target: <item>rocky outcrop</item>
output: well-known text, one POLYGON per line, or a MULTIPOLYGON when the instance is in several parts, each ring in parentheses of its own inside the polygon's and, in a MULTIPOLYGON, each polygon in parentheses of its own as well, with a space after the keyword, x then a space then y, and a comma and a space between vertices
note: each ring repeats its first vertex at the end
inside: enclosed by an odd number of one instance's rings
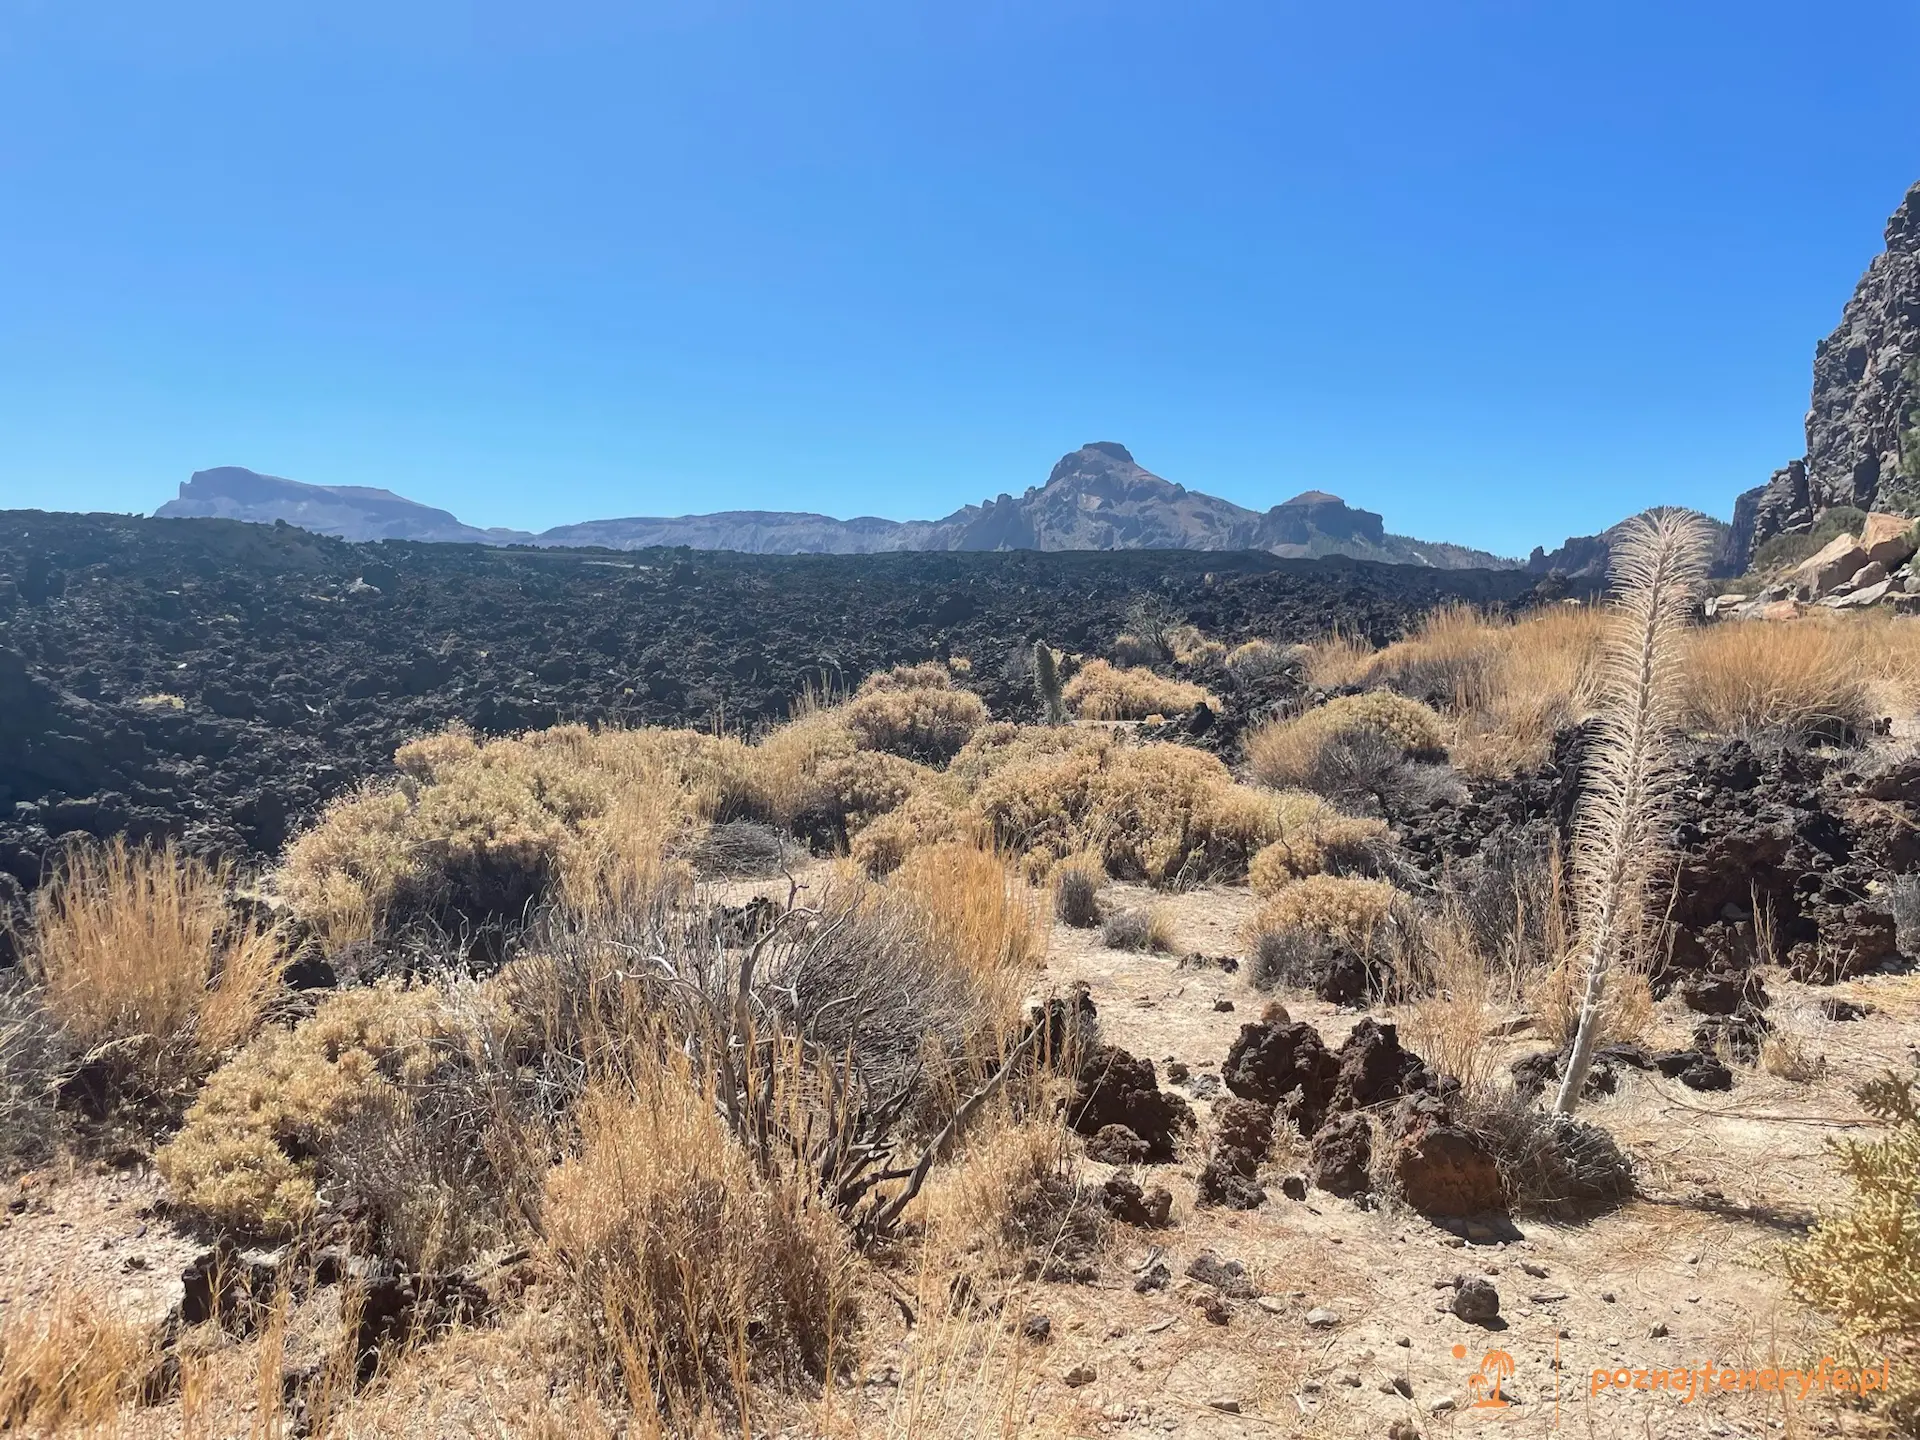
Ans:
MULTIPOLYGON (((1570 537, 1558 548, 1550 552, 1536 546, 1525 563, 1529 573, 1558 575, 1570 579, 1605 581, 1613 546, 1627 521, 1623 521, 1596 535, 1570 537)), ((1744 569, 1744 563, 1735 564, 1732 554, 1732 527, 1714 517, 1701 515, 1713 535, 1711 573, 1717 575, 1736 575, 1744 569)))
POLYGON ((445 512, 367 487, 311 485, 233 467, 197 472, 157 514, 160 518, 217 517, 264 523, 279 521, 343 538, 632 549, 679 547, 761 554, 865 554, 901 551, 1102 550, 1144 549, 1259 550, 1289 558, 1347 557, 1438 568, 1513 568, 1514 562, 1466 547, 1387 534, 1381 515, 1347 506, 1338 496, 1310 490, 1261 513, 1166 480, 1140 466, 1124 445, 1095 441, 1058 461, 1045 484, 964 507, 939 520, 898 521, 868 516, 844 520, 806 512, 733 511, 696 515, 607 519, 560 526, 541 533, 476 529, 445 512))
POLYGON ((1766 484, 1742 495, 1737 503, 1729 556, 1743 570, 1766 539, 1812 525, 1827 510, 1840 505, 1913 514, 1920 506, 1920 462, 1909 440, 1920 389, 1920 185, 1916 183, 1885 226, 1886 250, 1873 260, 1843 312, 1839 325, 1816 349, 1811 401, 1806 419, 1807 455, 1776 472, 1766 484))

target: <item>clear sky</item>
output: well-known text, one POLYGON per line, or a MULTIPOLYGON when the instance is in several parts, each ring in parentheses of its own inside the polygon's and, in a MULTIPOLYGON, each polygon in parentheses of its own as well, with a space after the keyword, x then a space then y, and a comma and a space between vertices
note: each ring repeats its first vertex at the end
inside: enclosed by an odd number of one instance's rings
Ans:
POLYGON ((1920 162, 1920 5, 1766 0, 1314 0, 779 0, 463 0, 0 0, 0 505, 150 511, 194 469, 233 463, 312 482, 383 485, 477 523, 533 528, 587 518, 753 507, 921 517, 1041 482, 1058 455, 1091 439, 1121 440, 1154 472, 1258 508, 1315 486, 1384 513, 1392 530, 1519 553, 1663 501, 1729 514, 1733 496, 1800 452, 1813 344, 1831 328, 1920 162))

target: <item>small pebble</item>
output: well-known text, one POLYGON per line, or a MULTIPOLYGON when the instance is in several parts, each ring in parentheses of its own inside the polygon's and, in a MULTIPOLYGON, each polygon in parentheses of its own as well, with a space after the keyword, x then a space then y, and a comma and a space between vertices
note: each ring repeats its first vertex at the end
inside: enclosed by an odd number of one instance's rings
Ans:
POLYGON ((1068 1370, 1063 1377, 1065 1384, 1070 1388, 1079 1388, 1091 1383, 1097 1378, 1097 1373, 1093 1366, 1084 1363, 1075 1366, 1068 1370))
POLYGON ((1241 1414, 1241 1403, 1238 1399, 1221 1397, 1209 1400, 1210 1407, 1221 1412, 1232 1414, 1241 1414))
POLYGON ((1648 1333, 1650 1338, 1666 1338, 1669 1333, 1668 1326, 1662 1322, 1658 1322, 1651 1326, 1648 1333))
POLYGON ((1308 1328, 1327 1329, 1339 1325, 1341 1316, 1336 1312, 1323 1307, 1315 1307, 1306 1314, 1304 1321, 1308 1328))

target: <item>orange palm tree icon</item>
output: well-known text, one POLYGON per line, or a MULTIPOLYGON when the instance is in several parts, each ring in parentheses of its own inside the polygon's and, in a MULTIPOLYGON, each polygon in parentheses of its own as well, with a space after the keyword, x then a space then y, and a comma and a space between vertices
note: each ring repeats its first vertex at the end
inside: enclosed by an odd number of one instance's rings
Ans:
MULTIPOLYGON (((1510 1403, 1502 1393, 1502 1383, 1514 1374, 1515 1364, 1513 1357, 1503 1350, 1490 1350, 1483 1355, 1479 1370, 1469 1377, 1469 1390, 1474 1397, 1469 1408, 1506 1408, 1510 1403)), ((1456 1359, 1465 1359, 1468 1352, 1464 1344, 1455 1344, 1451 1350, 1456 1359)))

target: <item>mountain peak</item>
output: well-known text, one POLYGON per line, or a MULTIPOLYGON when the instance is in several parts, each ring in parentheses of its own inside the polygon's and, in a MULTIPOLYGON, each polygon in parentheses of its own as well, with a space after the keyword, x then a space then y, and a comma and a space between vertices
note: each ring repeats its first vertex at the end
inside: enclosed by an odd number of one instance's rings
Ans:
POLYGON ((1323 505, 1345 505, 1340 497, 1321 490, 1309 490, 1300 493, 1284 503, 1284 507, 1323 505))

